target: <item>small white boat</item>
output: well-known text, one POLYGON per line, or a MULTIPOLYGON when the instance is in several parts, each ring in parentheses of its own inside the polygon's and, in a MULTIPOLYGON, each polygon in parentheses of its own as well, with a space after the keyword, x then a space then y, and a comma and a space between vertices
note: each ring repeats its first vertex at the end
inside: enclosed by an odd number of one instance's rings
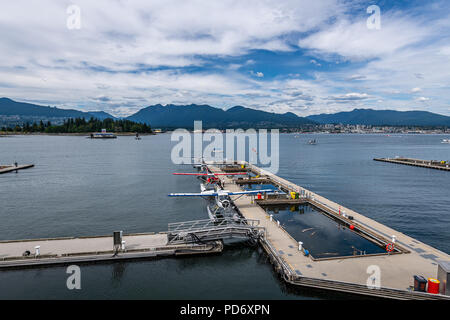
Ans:
POLYGON ((308 143, 308 144, 312 145, 316 145, 317 143, 316 139, 311 139, 313 140, 309 140, 308 143))
POLYGON ((443 143, 450 144, 450 139, 443 139, 441 143, 443 143))
POLYGON ((115 134, 111 133, 107 133, 107 132, 102 130, 102 132, 92 133, 90 134, 90 138, 93 139, 114 139, 118 137, 115 134))

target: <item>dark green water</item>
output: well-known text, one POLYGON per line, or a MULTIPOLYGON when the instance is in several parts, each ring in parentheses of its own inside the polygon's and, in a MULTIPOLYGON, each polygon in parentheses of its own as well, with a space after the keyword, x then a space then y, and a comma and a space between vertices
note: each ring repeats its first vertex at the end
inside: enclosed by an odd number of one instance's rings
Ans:
MULTIPOLYGON (((166 197, 169 192, 199 192, 198 179, 170 175, 181 169, 170 161, 170 152, 173 144, 168 133, 136 140, 132 137, 120 137, 113 141, 92 140, 79 137, 24 136, 0 138, 0 163, 35 163, 37 167, 15 173, 0 175, 0 240, 26 238, 110 234, 114 230, 122 230, 126 233, 166 230, 169 222, 207 218, 204 199, 173 199, 166 197)), ((450 159, 450 146, 439 143, 445 136, 414 135, 402 136, 365 135, 307 135, 297 138, 293 135, 280 135, 280 168, 279 175, 446 252, 450 252, 450 196, 450 173, 441 171, 376 162, 372 158, 398 155, 428 159, 450 159), (318 144, 312 147, 306 143, 310 138, 317 138, 318 144)), ((166 259, 117 264, 81 266, 82 278, 82 290, 67 291, 65 268, 48 268, 0 272, 0 298, 101 298, 131 298, 154 299, 174 298, 201 299, 223 298, 281 299, 336 298, 344 296, 308 290, 292 290, 279 281, 264 257, 257 249, 242 247, 229 247, 222 255, 176 259, 166 259)))
POLYGON ((366 239, 334 220, 328 217, 317 209, 308 204, 295 206, 268 206, 265 209, 268 214, 272 214, 274 219, 280 222, 281 225, 295 240, 303 242, 303 247, 315 258, 328 258, 344 256, 349 256, 363 254, 377 254, 386 252, 385 248, 381 247, 366 239))

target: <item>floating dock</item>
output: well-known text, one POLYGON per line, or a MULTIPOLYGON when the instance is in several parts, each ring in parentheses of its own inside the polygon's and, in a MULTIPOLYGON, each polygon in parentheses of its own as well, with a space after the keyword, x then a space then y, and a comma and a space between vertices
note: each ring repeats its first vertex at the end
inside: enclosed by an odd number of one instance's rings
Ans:
POLYGON ((34 164, 27 164, 25 165, 0 165, 0 174, 16 171, 29 168, 34 167, 34 164))
POLYGON ((0 269, 13 268, 23 268, 38 267, 54 265, 63 265, 77 263, 88 263, 124 260, 146 259, 161 256, 173 256, 195 254, 217 253, 222 251, 223 245, 221 241, 213 241, 206 243, 170 243, 168 233, 141 233, 139 234, 129 234, 123 236, 124 245, 118 251, 114 249, 113 242, 113 236, 79 237, 75 238, 59 238, 5 241, 0 241, 0 269), (28 251, 29 256, 23 256, 28 251))
POLYGON ((446 171, 450 171, 450 162, 448 161, 426 160, 410 158, 374 158, 375 161, 379 161, 400 164, 414 166, 427 168, 434 169, 442 170, 446 171))
MULTIPOLYGON (((115 237, 107 236, 0 241, 0 269, 37 267, 78 263, 109 262, 123 260, 146 259, 161 256, 219 253, 223 248, 223 240, 232 238, 245 239, 259 242, 282 279, 292 285, 393 299, 443 299, 450 300, 450 295, 436 294, 414 291, 414 276, 422 276, 426 278, 439 278, 438 266, 448 264, 450 260, 449 255, 321 196, 311 191, 246 162, 218 163, 205 163, 212 173, 223 173, 222 166, 226 167, 228 172, 240 172, 244 169, 259 177, 260 181, 267 182, 280 189, 283 193, 276 194, 271 192, 257 196, 245 195, 231 196, 231 200, 243 218, 239 220, 223 220, 219 222, 211 219, 171 223, 167 232, 130 234, 121 237, 121 246, 114 246, 115 237), (342 256, 324 257, 314 256, 314 251, 308 254, 307 249, 298 242, 274 216, 269 214, 263 207, 273 205, 307 205, 315 208, 347 230, 378 246, 377 253, 360 252, 342 256), (390 251, 378 250, 386 246, 393 248, 390 251)), ((232 192, 242 191, 241 186, 237 179, 230 176, 219 175, 223 188, 232 192)))
MULTIPOLYGON (((299 242, 290 235, 276 219, 270 216, 258 203, 274 201, 269 199, 265 200, 246 195, 237 197, 231 196, 234 204, 243 217, 260 221, 260 226, 265 228, 265 237, 259 241, 278 272, 285 281, 294 285, 386 298, 399 299, 450 299, 448 295, 424 293, 413 290, 414 280, 414 275, 420 275, 426 278, 437 278, 438 270, 438 262, 443 261, 450 261, 449 255, 408 236, 368 218, 363 215, 329 200, 315 193, 246 162, 234 162, 241 171, 243 165, 251 172, 270 181, 286 193, 284 200, 294 191, 300 195, 299 199, 285 200, 286 202, 294 200, 306 202, 320 209, 361 235, 380 245, 395 243, 395 250, 381 254, 373 254, 317 259, 310 255, 305 255, 305 248, 299 248, 299 242), (379 273, 379 286, 376 286, 376 279, 370 277, 377 269, 379 273)), ((219 176, 225 189, 231 191, 241 191, 240 186, 231 177, 219 176)), ((221 163, 211 163, 207 166, 214 173, 222 173, 221 163)), ((233 171, 227 165, 227 172, 233 171)))

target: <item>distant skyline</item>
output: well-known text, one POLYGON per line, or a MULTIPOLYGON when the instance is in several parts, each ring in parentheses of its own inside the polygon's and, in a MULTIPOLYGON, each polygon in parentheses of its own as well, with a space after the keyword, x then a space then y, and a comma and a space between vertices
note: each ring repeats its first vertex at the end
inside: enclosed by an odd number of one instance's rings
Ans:
POLYGON ((450 12, 447 1, 362 1, 328 0, 314 1, 169 1, 102 0, 98 1, 16 1, 2 3, 0 14, 0 96, 20 101, 88 111, 101 110, 116 116, 127 116, 146 106, 156 104, 205 104, 225 108, 239 105, 278 113, 293 112, 300 116, 348 111, 358 108, 404 110, 423 110, 450 116, 450 12), (367 20, 374 13, 367 8, 376 4, 380 9, 379 29, 368 26, 367 20))

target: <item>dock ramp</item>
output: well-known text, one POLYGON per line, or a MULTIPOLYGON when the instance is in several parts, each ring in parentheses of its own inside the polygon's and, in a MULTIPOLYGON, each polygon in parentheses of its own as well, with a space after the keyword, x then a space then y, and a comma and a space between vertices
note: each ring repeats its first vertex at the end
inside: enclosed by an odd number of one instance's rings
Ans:
POLYGON ((168 226, 168 243, 172 244, 184 243, 201 242, 199 243, 219 240, 232 239, 257 240, 265 236, 265 228, 259 225, 259 220, 239 219, 230 218, 228 219, 212 220, 212 219, 188 221, 184 222, 170 223, 168 226))

